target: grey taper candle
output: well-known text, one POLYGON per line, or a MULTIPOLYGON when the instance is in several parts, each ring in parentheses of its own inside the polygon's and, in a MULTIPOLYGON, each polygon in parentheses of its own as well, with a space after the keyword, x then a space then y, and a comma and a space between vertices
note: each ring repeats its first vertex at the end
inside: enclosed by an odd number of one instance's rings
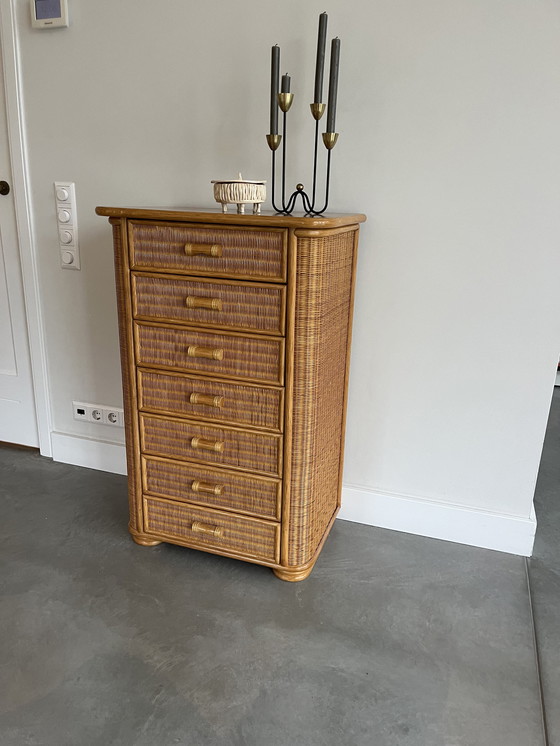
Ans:
POLYGON ((278 134, 278 100, 277 95, 279 91, 279 75, 280 49, 278 45, 272 46, 271 61, 271 87, 270 110, 270 134, 278 134))
POLYGON ((327 25, 328 16, 326 12, 323 12, 319 17, 318 39, 317 46, 316 69, 315 78, 314 99, 314 103, 322 103, 323 77, 325 52, 327 25))
POLYGON ((330 69, 329 88, 329 92, 326 129, 327 132, 335 132, 335 126, 337 97, 338 75, 339 67, 340 45, 340 39, 337 37, 332 40, 331 47, 330 69))
POLYGON ((290 91, 290 77, 287 73, 282 76, 281 88, 281 92, 284 93, 289 93, 290 91))

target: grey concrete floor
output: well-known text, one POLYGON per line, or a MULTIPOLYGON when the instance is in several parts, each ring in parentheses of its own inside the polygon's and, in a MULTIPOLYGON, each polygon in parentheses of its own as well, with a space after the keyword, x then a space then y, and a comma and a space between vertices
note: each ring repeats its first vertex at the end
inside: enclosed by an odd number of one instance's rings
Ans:
MULTIPOLYGON (((338 521, 311 577, 301 584, 283 583, 264 568, 169 545, 147 548, 136 546, 127 535, 126 478, 51 462, 33 452, 0 447, 1 555, 0 598, 0 746, 387 746, 540 746, 544 743, 539 682, 525 560, 518 557, 338 521)), ((547 440, 539 484, 539 537, 530 569, 551 744, 560 744, 559 612, 560 608, 559 557, 558 449, 560 401, 557 396, 551 423, 557 446, 547 440)))

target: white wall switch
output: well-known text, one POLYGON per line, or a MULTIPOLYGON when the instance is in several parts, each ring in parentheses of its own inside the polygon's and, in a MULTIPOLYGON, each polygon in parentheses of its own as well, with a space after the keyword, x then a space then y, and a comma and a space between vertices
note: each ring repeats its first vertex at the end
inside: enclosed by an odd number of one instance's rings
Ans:
POLYGON ((75 189, 74 182, 55 182, 54 185, 60 257, 61 267, 65 269, 80 269, 80 261, 78 241, 78 231, 75 189))

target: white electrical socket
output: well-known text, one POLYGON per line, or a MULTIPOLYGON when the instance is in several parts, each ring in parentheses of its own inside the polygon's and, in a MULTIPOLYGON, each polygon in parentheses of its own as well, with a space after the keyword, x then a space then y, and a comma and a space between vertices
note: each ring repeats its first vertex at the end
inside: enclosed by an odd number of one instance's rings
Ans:
POLYGON ((73 401, 73 416, 75 420, 79 420, 116 427, 124 427, 124 413, 122 408, 73 401))
POLYGON ((111 407, 104 407, 102 411, 102 423, 113 426, 124 427, 124 414, 122 409, 111 407))

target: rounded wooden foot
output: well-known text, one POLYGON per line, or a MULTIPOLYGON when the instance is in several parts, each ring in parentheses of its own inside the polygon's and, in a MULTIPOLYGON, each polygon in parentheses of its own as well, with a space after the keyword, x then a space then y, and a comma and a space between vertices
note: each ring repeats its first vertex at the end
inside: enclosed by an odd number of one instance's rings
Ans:
POLYGON ((289 582, 298 582, 306 579, 310 574, 314 566, 314 563, 307 567, 290 569, 291 568, 273 568, 273 573, 280 579, 289 582))
POLYGON ((139 545, 149 547, 156 546, 162 543, 162 541, 132 536, 133 540, 139 545))
POLYGON ((157 546, 163 542, 160 540, 156 540, 144 534, 139 533, 133 530, 134 529, 129 529, 131 535, 134 542, 139 545, 148 547, 157 546))

